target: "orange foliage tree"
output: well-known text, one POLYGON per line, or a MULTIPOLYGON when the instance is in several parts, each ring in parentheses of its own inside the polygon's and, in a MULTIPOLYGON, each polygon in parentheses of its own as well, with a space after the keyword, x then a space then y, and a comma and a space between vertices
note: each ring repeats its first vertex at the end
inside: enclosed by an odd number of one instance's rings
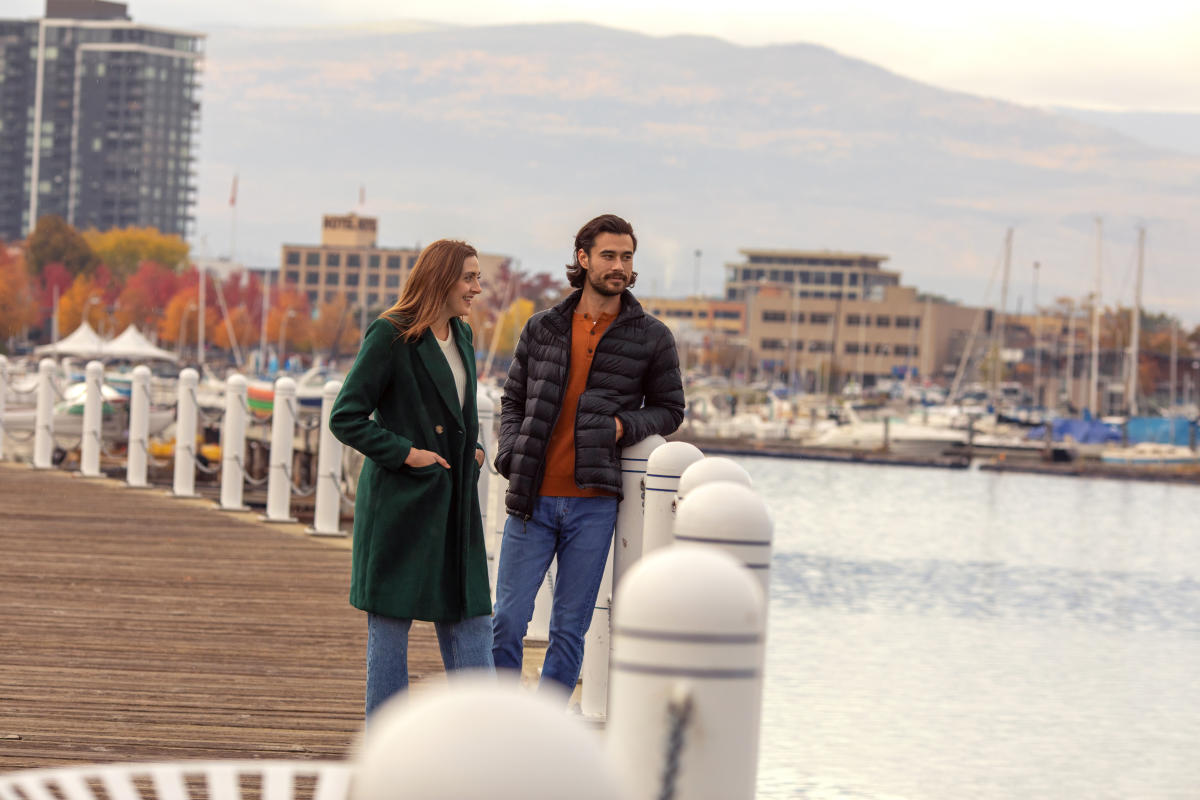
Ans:
POLYGON ((306 294, 295 290, 280 291, 270 309, 267 322, 268 344, 278 347, 281 330, 285 337, 284 350, 306 349, 310 341, 310 307, 306 294))
POLYGON ((252 346, 258 341, 259 325, 244 306, 231 307, 229 315, 213 330, 212 340, 215 345, 226 350, 232 350, 233 342, 230 337, 231 327, 237 343, 243 350, 252 346))
POLYGON ((17 334, 37 321, 38 311, 27 264, 23 256, 19 254, 13 256, 0 242, 0 337, 6 338, 17 334))
POLYGON ((78 274, 69 288, 60 298, 57 311, 59 331, 61 335, 66 335, 78 328, 85 319, 92 328, 103 335, 116 333, 108 325, 109 306, 112 301, 113 289, 107 271, 100 267, 91 274, 78 274))
POLYGON ((114 328, 123 330, 127 325, 134 324, 144 331, 157 330, 164 317, 165 310, 171 298, 181 287, 180 276, 171 269, 155 262, 144 261, 133 275, 129 277, 117 299, 114 310, 114 328))
MULTIPOLYGON (((159 337, 164 342, 174 344, 178 350, 197 343, 197 334, 198 286, 188 285, 176 292, 170 299, 158 327, 159 337)), ((220 322, 220 314, 213 308, 208 306, 205 310, 205 331, 214 331, 220 322)))
POLYGON ((349 306, 344 296, 337 296, 332 302, 322 303, 310 326, 310 340, 314 352, 327 353, 330 360, 336 360, 339 354, 356 350, 362 334, 354 320, 355 315, 349 306))

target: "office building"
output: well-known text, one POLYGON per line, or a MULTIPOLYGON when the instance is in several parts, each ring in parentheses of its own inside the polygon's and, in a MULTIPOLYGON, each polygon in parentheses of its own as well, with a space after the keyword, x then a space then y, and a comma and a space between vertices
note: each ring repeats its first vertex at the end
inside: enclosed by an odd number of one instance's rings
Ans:
POLYGON ((30 20, 0 20, 0 237, 11 241, 26 236, 42 215, 57 214, 79 229, 150 226, 167 233, 189 236, 195 195, 193 163, 199 113, 198 76, 202 61, 203 35, 136 23, 128 16, 126 4, 96 0, 47 0, 45 18, 30 20))
MULTIPOLYGON (((377 244, 378 219, 353 213, 345 215, 327 215, 323 217, 321 243, 311 245, 283 244, 279 274, 283 288, 303 291, 314 309, 321 303, 334 301, 338 296, 344 296, 350 306, 363 307, 372 314, 384 310, 395 302, 420 252, 420 247, 383 248, 377 244)), ((506 256, 479 253, 481 280, 486 283, 495 279, 502 264, 509 260, 506 256)))

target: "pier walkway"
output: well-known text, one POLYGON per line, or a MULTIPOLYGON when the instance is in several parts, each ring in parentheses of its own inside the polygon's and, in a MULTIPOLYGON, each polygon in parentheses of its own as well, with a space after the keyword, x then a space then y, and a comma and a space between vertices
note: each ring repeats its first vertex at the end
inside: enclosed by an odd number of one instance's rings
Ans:
MULTIPOLYGON (((348 606, 349 540, 309 538, 301 526, 258 523, 254 515, 218 511, 210 501, 171 498, 160 490, 132 490, 113 480, 84 478, 61 471, 35 471, 27 465, 0 463, 0 771, 64 764, 171 759, 343 758, 361 725, 366 624, 362 613, 348 606)), ((432 626, 421 622, 413 627, 409 658, 413 680, 441 681, 442 667, 432 626)))

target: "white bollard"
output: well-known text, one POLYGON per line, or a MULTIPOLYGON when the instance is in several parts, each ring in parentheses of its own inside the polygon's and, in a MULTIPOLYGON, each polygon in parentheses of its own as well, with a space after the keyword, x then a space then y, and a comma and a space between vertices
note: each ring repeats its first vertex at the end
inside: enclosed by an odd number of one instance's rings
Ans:
POLYGON ((732 481, 752 488, 752 480, 748 472, 740 465, 731 459, 720 456, 710 456, 692 464, 685 469, 680 477, 676 492, 677 502, 681 502, 691 490, 705 483, 720 481, 732 481))
POLYGON ((489 531, 485 529, 485 538, 490 539, 496 554, 495 559, 489 559, 489 582, 493 604, 495 603, 496 584, 501 551, 503 546, 503 532, 507 517, 507 511, 505 498, 508 482, 502 475, 497 475, 492 492, 491 502, 493 503, 495 512, 493 516, 493 529, 489 531))
POLYGON ((622 499, 619 506, 613 546, 607 560, 591 623, 585 637, 582 669, 581 712, 587 717, 601 719, 607 716, 609 668, 611 645, 611 607, 618 555, 629 556, 633 549, 630 545, 641 540, 644 494, 643 490, 647 464, 657 450, 666 445, 664 439, 658 435, 653 435, 622 450, 622 499))
POLYGON ((53 467, 53 435, 55 389, 53 383, 56 365, 53 359, 45 358, 39 362, 36 401, 34 446, 31 465, 36 469, 49 469, 53 467))
POLYGON ((294 380, 288 377, 282 377, 275 380, 274 390, 267 504, 266 513, 261 519, 273 522, 296 522, 290 515, 290 503, 292 480, 292 463, 296 418, 295 398, 296 394, 296 385, 294 380))
POLYGON ((640 552, 635 555, 642 556, 672 543, 672 528, 674 520, 676 492, 681 475, 688 467, 704 458, 703 452, 691 444, 677 441, 668 443, 656 450, 648 461, 645 482, 646 487, 643 531, 640 552))
POLYGON ((526 633, 525 640, 541 643, 549 642, 549 625, 552 608, 553 593, 557 574, 557 561, 555 557, 551 563, 535 597, 534 609, 526 633))
POLYGON ((484 448, 484 463, 481 467, 477 487, 489 576, 494 577, 498 564, 497 560, 498 552, 495 539, 489 530, 490 470, 489 458, 494 451, 492 444, 495 410, 495 404, 485 388, 479 387, 476 394, 479 442, 484 448))
POLYGON ((247 398, 247 383, 245 377, 239 374, 228 376, 226 383, 225 408, 222 421, 221 464, 221 490, 219 507, 224 510, 242 511, 247 509, 244 503, 245 472, 244 459, 248 411, 247 398))
POLYGON ((623 499, 619 507, 614 544, 614 582, 618 585, 623 575, 642 555, 642 535, 644 520, 645 487, 644 482, 650 457, 658 448, 666 444, 666 440, 658 435, 653 435, 621 450, 622 487, 623 499))
POLYGON ((102 389, 103 381, 103 363, 94 360, 87 363, 85 371, 86 391, 82 424, 80 463, 80 474, 86 477, 101 477, 100 464, 101 437, 103 405, 102 389))
POLYGON ((576 800, 629 800, 633 795, 605 753, 598 736, 564 714, 561 705, 540 693, 523 692, 517 685, 492 680, 461 678, 442 688, 420 694, 404 693, 394 698, 373 714, 365 735, 356 748, 350 800, 394 800, 398 798, 488 798, 492 800, 557 800, 568 796, 576 800))
POLYGON ((178 497, 196 497, 195 488, 196 456, 197 406, 195 390, 198 384, 198 372, 192 368, 186 368, 180 372, 178 381, 176 425, 175 431, 173 494, 178 497))
POLYGON ((150 384, 151 372, 146 365, 135 366, 131 376, 130 423, 127 451, 127 470, 126 485, 131 488, 149 488, 147 478, 149 433, 150 384))
POLYGON ((5 428, 6 400, 8 391, 8 360, 6 356, 0 355, 0 461, 4 461, 4 450, 6 441, 5 428))
POLYGON ((755 796, 765 641, 764 599, 756 581, 733 557, 712 548, 680 545, 650 553, 630 570, 616 591, 611 712, 606 731, 608 751, 631 782, 637 798, 677 797, 692 800, 749 800, 755 796))
POLYGON ((321 417, 313 526, 306 532, 317 535, 345 536, 345 532, 339 529, 341 496, 340 488, 343 445, 331 432, 329 425, 332 409, 342 385, 341 381, 329 381, 324 385, 322 395, 321 417))
POLYGON ((747 567, 759 581, 765 598, 769 593, 769 574, 773 532, 773 522, 769 508, 759 495, 745 485, 729 481, 715 481, 693 488, 684 499, 678 503, 674 528, 674 540, 678 543, 691 543, 712 546, 725 551, 747 567))

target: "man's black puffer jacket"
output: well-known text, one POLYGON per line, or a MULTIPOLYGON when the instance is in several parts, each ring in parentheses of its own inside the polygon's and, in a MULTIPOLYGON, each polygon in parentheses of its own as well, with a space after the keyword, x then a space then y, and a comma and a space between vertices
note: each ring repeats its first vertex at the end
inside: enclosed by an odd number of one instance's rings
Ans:
MULTIPOLYGON (((575 479, 580 488, 598 488, 621 495, 620 449, 654 434, 667 435, 676 430, 684 418, 684 396, 674 338, 666 325, 646 313, 629 291, 621 295, 621 311, 599 340, 584 391, 580 396, 575 427, 575 479), (620 418, 624 435, 617 443, 614 416, 620 418)), ((501 428, 495 466, 510 482, 505 500, 508 513, 530 517, 542 478, 545 455, 561 406, 568 377, 572 315, 583 293, 576 291, 556 306, 533 316, 522 331, 504 388, 501 404, 501 428)))

